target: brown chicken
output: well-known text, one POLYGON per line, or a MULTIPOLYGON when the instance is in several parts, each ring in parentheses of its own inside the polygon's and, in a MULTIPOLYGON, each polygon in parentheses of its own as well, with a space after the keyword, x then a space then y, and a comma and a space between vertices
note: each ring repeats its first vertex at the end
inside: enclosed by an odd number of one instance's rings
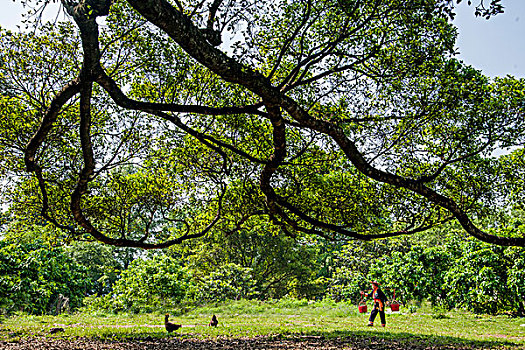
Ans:
POLYGON ((218 323, 218 320, 216 316, 214 315, 213 315, 209 324, 210 327, 217 327, 218 323))
POLYGON ((165 322, 164 322, 166 330, 170 333, 173 331, 178 329, 181 328, 182 325, 180 324, 175 324, 168 321, 169 315, 170 314, 165 314, 165 322))

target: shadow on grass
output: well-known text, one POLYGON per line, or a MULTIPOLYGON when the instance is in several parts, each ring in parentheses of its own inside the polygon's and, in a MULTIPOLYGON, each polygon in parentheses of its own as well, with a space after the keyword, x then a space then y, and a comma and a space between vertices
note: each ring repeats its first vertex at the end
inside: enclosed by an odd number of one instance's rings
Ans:
MULTIPOLYGON (((218 329, 208 329, 201 333, 195 328, 196 334, 189 328, 184 328, 180 331, 169 334, 162 329, 130 329, 126 331, 108 328, 98 329, 95 334, 75 334, 75 328, 65 326, 65 332, 54 335, 49 334, 49 329, 45 328, 35 332, 14 332, 8 329, 0 327, 0 349, 3 341, 16 341, 23 338, 32 338, 31 342, 39 346, 49 341, 70 342, 74 343, 81 339, 87 342, 114 342, 126 344, 126 348, 133 349, 141 343, 148 342, 152 346, 147 349, 165 349, 165 345, 175 349, 220 349, 224 348, 237 349, 338 349, 347 348, 363 350, 399 349, 416 350, 438 349, 449 350, 496 349, 525 349, 525 342, 518 343, 512 339, 492 340, 469 340, 457 337, 437 335, 426 335, 403 332, 389 332, 388 328, 383 329, 379 328, 362 330, 332 331, 311 330, 299 333, 281 329, 279 333, 246 336, 234 335, 225 335, 218 329)), ((58 348, 67 348, 67 344, 58 348)))
POLYGON ((406 333, 389 333, 387 328, 384 332, 380 332, 372 330, 336 331, 314 331, 297 333, 287 332, 265 335, 243 337, 234 335, 230 336, 218 336, 176 332, 169 334, 163 331, 138 330, 132 333, 120 334, 102 334, 89 338, 104 341, 121 341, 125 343, 130 343, 146 341, 157 342, 190 340, 197 348, 202 347, 206 348, 206 344, 210 345, 209 349, 216 349, 212 345, 220 342, 224 347, 230 343, 239 345, 238 349, 280 349, 279 344, 285 342, 297 344, 296 349, 310 348, 327 349, 343 348, 360 349, 400 349, 414 350, 433 349, 455 350, 490 349, 525 349, 525 344, 506 340, 497 341, 493 340, 479 341, 447 336, 437 336, 406 333))
POLYGON ((319 331, 315 331, 299 334, 292 334, 286 336, 302 338, 317 337, 320 339, 340 339, 347 340, 351 343, 356 340, 363 342, 369 341, 381 344, 386 348, 390 349, 497 349, 501 348, 514 349, 520 349, 525 348, 525 344, 515 342, 511 340, 487 340, 483 341, 477 340, 470 340, 457 337, 437 335, 426 335, 401 332, 390 333, 387 328, 381 332, 371 330, 333 331, 327 332, 319 331))

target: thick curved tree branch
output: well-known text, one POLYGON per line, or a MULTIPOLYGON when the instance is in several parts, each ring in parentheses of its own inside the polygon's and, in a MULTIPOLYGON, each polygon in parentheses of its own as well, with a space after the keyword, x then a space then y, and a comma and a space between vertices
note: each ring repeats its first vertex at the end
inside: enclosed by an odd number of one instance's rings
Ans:
POLYGON ((238 107, 213 108, 194 105, 161 104, 136 101, 128 98, 111 78, 105 74, 102 69, 99 69, 95 78, 97 83, 103 87, 110 95, 115 103, 124 108, 143 111, 153 115, 156 115, 172 123, 182 130, 193 136, 206 145, 219 153, 224 157, 227 158, 221 148, 227 149, 250 161, 261 164, 267 163, 266 162, 238 149, 235 147, 191 128, 183 123, 181 119, 172 114, 164 113, 165 111, 189 113, 196 113, 208 115, 217 115, 240 114, 248 113, 253 114, 266 114, 259 111, 260 104, 250 106, 238 107))
POLYGON ((485 242, 490 243, 507 246, 525 246, 525 238, 511 237, 502 237, 489 234, 476 227, 472 221, 464 211, 453 200, 438 193, 417 180, 403 177, 385 172, 375 168, 369 164, 359 151, 356 146, 344 133, 340 127, 324 121, 314 119, 295 102, 292 99, 285 97, 283 103, 283 107, 292 117, 305 126, 325 134, 331 136, 355 167, 362 173, 370 178, 380 182, 407 189, 422 196, 437 205, 451 212, 465 230, 471 235, 485 242))
POLYGON ((260 176, 260 187, 262 191, 266 196, 266 200, 270 213, 277 214, 283 218, 283 214, 276 204, 276 199, 277 197, 271 183, 271 178, 284 160, 286 156, 286 125, 282 117, 280 107, 268 103, 267 108, 273 129, 273 144, 274 152, 262 170, 260 176))
POLYGON ((53 99, 43 118, 37 131, 26 146, 25 151, 25 158, 24 160, 28 171, 33 171, 37 165, 35 161, 35 155, 38 149, 45 140, 49 132, 52 128, 63 106, 74 96, 80 92, 80 79, 77 78, 68 83, 53 99))
POLYGON ((27 171, 34 173, 37 179, 42 201, 42 207, 40 212, 43 218, 54 224, 55 226, 76 235, 76 230, 69 225, 62 224, 49 214, 49 200, 46 183, 41 166, 37 162, 35 158, 37 150, 41 147, 52 128, 63 106, 73 97, 80 92, 80 79, 75 79, 70 82, 54 97, 41 122, 39 128, 35 134, 30 140, 26 146, 24 152, 24 160, 27 171))
POLYGON ((82 42, 84 51, 84 60, 80 76, 65 87, 53 100, 50 107, 45 115, 38 131, 28 144, 25 151, 25 160, 27 170, 35 173, 38 180, 43 200, 42 216, 60 228, 69 230, 73 233, 77 232, 68 226, 61 225, 46 213, 49 207, 45 182, 42 175, 42 170, 35 160, 35 154, 44 141, 61 109, 75 94, 80 93, 80 122, 79 129, 84 165, 79 175, 76 187, 71 195, 70 209, 75 220, 82 228, 96 239, 104 243, 117 246, 136 247, 146 249, 156 249, 163 248, 180 243, 185 240, 204 236, 220 220, 222 208, 222 201, 226 191, 226 186, 222 185, 218 200, 218 207, 217 214, 205 228, 193 234, 187 232, 177 238, 157 243, 148 243, 144 237, 138 240, 128 239, 124 236, 120 238, 113 238, 106 235, 95 228, 84 214, 82 207, 82 198, 88 191, 88 185, 94 175, 95 161, 91 136, 91 105, 93 85, 97 73, 101 71, 100 62, 100 53, 98 45, 98 28, 95 20, 96 16, 91 17, 85 16, 86 4, 84 3, 79 5, 71 6, 67 4, 69 13, 73 15, 81 31, 82 42))
POLYGON ((207 22, 206 28, 202 29, 201 30, 211 45, 218 46, 222 43, 221 32, 214 29, 214 25, 216 14, 223 1, 224 0, 214 0, 209 9, 208 17, 207 22))
MULTIPOLYGON (((319 119, 302 107, 301 103, 282 91, 282 86, 273 86, 269 77, 227 55, 218 49, 203 30, 198 28, 191 19, 166 0, 128 0, 129 4, 148 21, 163 31, 196 61, 227 82, 238 84, 258 96, 266 109, 266 113, 259 111, 259 105, 241 107, 213 108, 133 101, 126 96, 101 68, 96 17, 107 14, 111 1, 97 0, 74 2, 63 0, 64 5, 80 27, 84 53, 84 62, 80 78, 75 89, 71 88, 62 94, 62 98, 81 92, 80 109, 80 135, 84 160, 84 167, 80 175, 77 187, 71 198, 71 209, 78 223, 96 238, 107 244, 148 248, 161 248, 186 239, 203 236, 219 219, 225 189, 219 197, 217 216, 204 231, 194 235, 186 234, 174 240, 156 244, 133 241, 124 238, 114 239, 98 232, 82 214, 81 201, 94 170, 94 160, 90 137, 90 114, 91 92, 94 81, 106 89, 115 102, 125 108, 145 111, 171 121, 177 126, 226 158, 223 147, 250 161, 263 165, 259 178, 259 186, 265 196, 270 218, 281 226, 285 233, 292 234, 289 228, 302 232, 323 235, 320 229, 336 232, 342 227, 314 219, 276 194, 273 184, 277 170, 285 164, 287 152, 287 134, 283 111, 293 120, 293 126, 328 135, 358 172, 373 180, 401 189, 405 189, 448 211, 469 234, 483 241, 503 245, 525 246, 525 237, 502 237, 489 234, 476 227, 468 214, 468 209, 419 180, 394 174, 373 166, 342 127, 336 123, 319 119), (260 160, 188 127, 178 118, 165 112, 199 113, 210 115, 238 114, 247 113, 261 116, 271 121, 273 153, 267 161, 260 160)), ((331 69, 320 71, 311 78, 305 78, 308 70, 330 55, 338 56, 337 45, 350 34, 344 33, 299 64, 285 80, 288 84, 293 81, 305 84, 348 69, 365 76, 381 75, 379 67, 357 67, 339 62, 331 69)), ((52 124, 54 114, 50 113, 48 119, 28 146, 26 153, 26 168, 34 172, 39 169, 34 160, 36 150, 42 143, 52 124)), ((428 228, 424 223, 415 228, 376 235, 365 235, 348 230, 346 235, 361 239, 387 237, 421 231, 428 228)), ((369 16, 376 16, 380 1, 376 1, 369 16)), ((357 61, 360 65, 375 54, 373 49, 370 54, 357 61)), ((215 0, 211 6, 219 6, 222 0, 215 0)), ((216 11, 210 8, 210 16, 216 11)))
POLYGON ((219 107, 211 107, 196 105, 191 105, 167 103, 160 103, 146 102, 134 100, 127 97, 114 80, 105 73, 100 66, 95 77, 95 81, 106 90, 115 102, 120 106, 129 109, 147 111, 145 110, 184 113, 191 113, 214 116, 222 115, 245 114, 251 114, 263 116, 267 114, 258 109, 264 104, 260 103, 243 106, 219 107))

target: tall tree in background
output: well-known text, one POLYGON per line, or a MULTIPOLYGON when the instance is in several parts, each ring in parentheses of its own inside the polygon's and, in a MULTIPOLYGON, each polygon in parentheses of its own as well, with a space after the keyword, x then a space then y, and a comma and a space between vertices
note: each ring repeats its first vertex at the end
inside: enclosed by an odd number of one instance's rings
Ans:
MULTIPOLYGON (((297 234, 315 234, 330 238, 375 239, 419 232, 455 219, 468 234, 491 244, 525 246, 525 238, 517 232, 498 232, 498 221, 482 224, 483 217, 521 204, 523 197, 525 122, 525 81, 508 77, 491 80, 453 58, 456 30, 448 21, 455 2, 448 0, 312 0, 290 1, 203 0, 199 2, 155 0, 61 0, 61 5, 75 25, 48 25, 38 30, 38 35, 2 33, 1 102, 5 115, 0 153, 6 174, 22 167, 15 158, 23 155, 23 166, 32 178, 17 177, 15 199, 19 206, 38 208, 40 216, 75 237, 89 236, 107 244, 151 249, 170 246, 217 229, 228 232, 260 224, 261 217, 272 229, 293 236, 297 234), (505 155, 495 156, 494 150, 505 150, 505 155)), ((476 10, 487 17, 501 10, 498 0, 489 8, 479 5, 476 10)), ((35 7, 50 1, 34 0, 35 7)))

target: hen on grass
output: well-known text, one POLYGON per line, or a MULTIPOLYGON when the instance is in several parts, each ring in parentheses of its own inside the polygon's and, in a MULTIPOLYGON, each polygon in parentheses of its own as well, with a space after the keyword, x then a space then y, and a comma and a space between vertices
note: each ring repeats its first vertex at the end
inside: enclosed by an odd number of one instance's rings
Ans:
POLYGON ((170 333, 177 329, 181 328, 182 325, 180 324, 175 324, 168 321, 169 317, 169 314, 165 314, 165 320, 164 322, 166 330, 170 333))
POLYGON ((209 324, 210 327, 217 327, 218 323, 218 320, 216 316, 214 315, 213 315, 209 324))

